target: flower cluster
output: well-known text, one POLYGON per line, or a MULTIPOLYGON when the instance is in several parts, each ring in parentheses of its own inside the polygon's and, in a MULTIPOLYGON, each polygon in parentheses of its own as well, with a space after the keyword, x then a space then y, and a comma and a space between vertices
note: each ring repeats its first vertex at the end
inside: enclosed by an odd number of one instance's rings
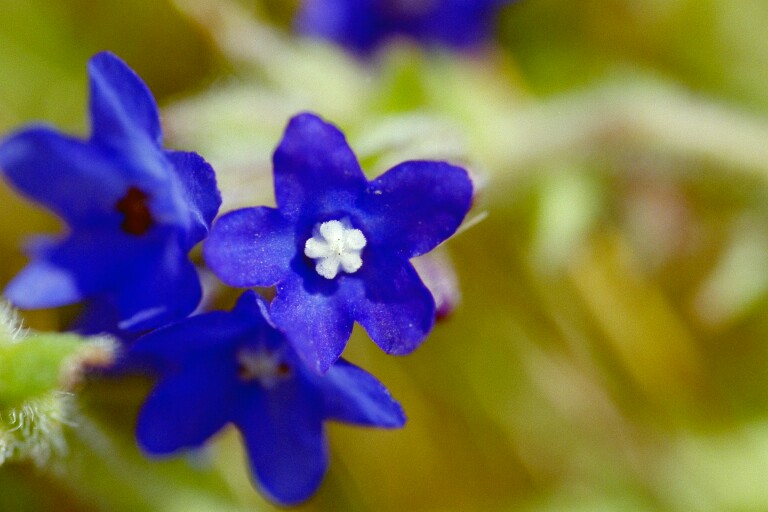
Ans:
POLYGON ((494 14, 505 4, 513 0, 305 0, 296 22, 296 29, 304 34, 333 41, 355 52, 362 54, 369 53, 382 43, 394 37, 407 37, 426 44, 462 50, 476 47, 486 40, 493 26, 494 14))
POLYGON ((221 203, 213 169, 198 154, 164 149, 156 104, 145 84, 126 64, 110 53, 100 53, 89 62, 91 137, 82 141, 43 126, 30 126, 8 136, 0 145, 0 166, 6 179, 17 191, 53 211, 68 224, 65 236, 37 240, 31 247, 31 261, 4 290, 8 299, 20 308, 45 308, 77 303, 85 305, 81 329, 125 333, 125 350, 132 360, 146 361, 159 372, 157 384, 139 413, 136 430, 137 443, 148 455, 161 456, 200 446, 227 424, 233 424, 242 432, 256 484, 280 504, 296 504, 314 494, 326 471, 328 458, 323 426, 325 419, 386 428, 401 427, 406 420, 402 410, 376 378, 340 358, 356 320, 387 354, 406 354, 417 348, 434 326, 436 303, 409 260, 434 248, 457 231, 471 205, 473 188, 466 170, 443 162, 407 161, 369 182, 340 130, 310 112, 292 118, 274 155, 275 208, 261 206, 229 212, 213 223, 221 203), (201 300, 200 280, 188 252, 202 240, 204 263, 227 285, 238 287, 276 287, 270 305, 252 291, 245 291, 232 311, 193 312, 201 300))

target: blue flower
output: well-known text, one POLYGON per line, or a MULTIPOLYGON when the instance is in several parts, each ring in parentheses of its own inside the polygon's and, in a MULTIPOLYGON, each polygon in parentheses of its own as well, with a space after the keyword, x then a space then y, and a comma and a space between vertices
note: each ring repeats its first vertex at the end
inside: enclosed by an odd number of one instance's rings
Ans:
POLYGON ((65 237, 41 239, 31 247, 32 262, 12 280, 5 291, 6 296, 19 308, 48 308, 85 301, 108 306, 114 313, 119 328, 138 331, 186 316, 196 307, 201 295, 199 279, 186 253, 206 235, 221 203, 212 168, 196 153, 163 150, 161 128, 156 104, 148 88, 126 64, 110 53, 99 53, 89 61, 91 137, 87 141, 71 137, 44 126, 30 126, 11 135, 0 145, 0 166, 9 182, 22 194, 50 209, 67 223, 69 230, 65 237))
POLYGON ((369 183, 341 132, 312 114, 301 114, 292 119, 274 156, 274 175, 277 209, 265 207, 238 209, 219 218, 202 250, 209 267, 227 284, 242 287, 278 285, 271 309, 273 320, 285 331, 306 363, 321 373, 327 370, 342 352, 356 320, 366 329, 370 337, 388 354, 407 354, 416 348, 431 330, 435 317, 435 302, 408 259, 428 252, 455 232, 471 206, 473 188, 466 170, 442 162, 412 161, 400 164, 369 183))
POLYGON ((263 491, 276 502, 286 505, 298 503, 310 497, 319 486, 328 466, 328 454, 323 425, 324 420, 335 420, 354 424, 389 428, 400 427, 406 422, 401 407, 375 378, 358 367, 341 360, 331 367, 325 376, 319 376, 305 368, 282 334, 271 325, 264 302, 252 291, 246 291, 231 312, 218 311, 191 317, 178 323, 157 330, 139 339, 131 350, 134 356, 148 358, 164 366, 164 375, 141 409, 137 422, 136 435, 140 447, 150 455, 167 455, 184 448, 198 447, 228 423, 234 423, 243 435, 254 478, 263 491))
POLYGON ((465 49, 475 47, 486 40, 493 27, 494 15, 499 8, 512 0, 305 0, 296 20, 297 30, 302 33, 334 41, 358 53, 368 53, 386 40, 395 36, 406 36, 428 45, 437 45, 457 49, 465 49))

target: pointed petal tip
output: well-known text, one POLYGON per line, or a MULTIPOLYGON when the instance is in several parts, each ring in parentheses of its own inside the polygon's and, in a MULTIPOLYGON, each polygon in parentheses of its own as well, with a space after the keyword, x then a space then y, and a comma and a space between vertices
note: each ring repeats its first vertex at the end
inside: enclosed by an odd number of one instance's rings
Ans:
POLYGON ((121 146, 141 135, 147 136, 151 142, 159 146, 162 142, 162 133, 157 104, 149 88, 137 73, 124 61, 111 52, 106 51, 95 54, 87 63, 90 93, 90 111, 93 139, 112 146, 121 146))

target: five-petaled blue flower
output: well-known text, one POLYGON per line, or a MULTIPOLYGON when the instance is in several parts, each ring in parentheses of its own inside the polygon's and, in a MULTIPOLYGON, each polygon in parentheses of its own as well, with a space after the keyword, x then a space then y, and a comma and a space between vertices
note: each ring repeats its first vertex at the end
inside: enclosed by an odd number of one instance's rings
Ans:
POLYGON ((67 136, 45 126, 32 126, 11 135, 0 146, 0 166, 9 182, 23 194, 47 207, 67 222, 70 232, 62 239, 45 239, 32 247, 32 261, 7 287, 5 295, 19 308, 47 308, 89 300, 102 309, 107 305, 116 312, 119 328, 137 331, 157 326, 188 315, 198 304, 201 293, 198 276, 187 252, 206 235, 220 205, 213 169, 197 153, 163 150, 161 128, 156 104, 148 88, 126 64, 110 53, 99 53, 88 64, 92 134, 87 141, 67 136))
POLYGON ((362 425, 391 428, 400 427, 406 422, 401 407, 375 378, 358 367, 340 360, 322 377, 306 368, 282 335, 270 322, 264 302, 252 291, 246 291, 231 312, 218 311, 199 315, 157 330, 139 339, 131 350, 133 355, 151 360, 163 368, 164 375, 141 409, 138 417, 136 435, 140 447, 150 455, 170 454, 184 448, 198 447, 228 423, 234 423, 243 435, 255 481, 276 502, 286 505, 298 503, 310 497, 320 484, 329 463, 323 423, 327 419, 362 425))
POLYGON ((466 170, 442 162, 412 161, 400 164, 369 183, 340 130, 309 113, 293 117, 274 155, 274 181, 277 209, 262 207, 241 209, 226 214, 217 221, 203 247, 206 263, 226 284, 242 287, 278 285, 270 310, 275 323, 286 332, 303 360, 321 374, 341 355, 356 320, 365 328, 371 338, 388 354, 407 354, 416 348, 431 330, 435 317, 435 302, 408 259, 428 252, 455 232, 471 206, 473 187, 466 170))
POLYGON ((359 53, 368 53, 387 39, 397 36, 409 37, 428 45, 436 45, 459 49, 472 48, 485 41, 492 29, 494 15, 503 4, 510 3, 511 0, 305 0, 296 20, 297 30, 305 34, 331 40, 359 53))

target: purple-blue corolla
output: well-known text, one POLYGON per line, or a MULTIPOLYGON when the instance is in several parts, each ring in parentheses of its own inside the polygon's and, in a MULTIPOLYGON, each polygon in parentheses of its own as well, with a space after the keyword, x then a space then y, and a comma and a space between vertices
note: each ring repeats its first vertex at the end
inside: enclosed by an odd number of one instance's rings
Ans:
POLYGON ((373 340, 388 354, 408 354, 426 338, 435 320, 435 302, 408 259, 428 252, 456 232, 472 204, 473 186, 466 170, 444 162, 412 161, 399 164, 372 181, 367 180, 340 130, 312 114, 305 113, 292 118, 274 155, 274 183, 277 208, 261 207, 240 209, 223 215, 216 223, 203 247, 206 264, 226 283, 236 287, 276 286, 276 295, 270 307, 273 320, 285 331, 304 362, 322 374, 340 357, 356 321, 362 325, 373 340))

